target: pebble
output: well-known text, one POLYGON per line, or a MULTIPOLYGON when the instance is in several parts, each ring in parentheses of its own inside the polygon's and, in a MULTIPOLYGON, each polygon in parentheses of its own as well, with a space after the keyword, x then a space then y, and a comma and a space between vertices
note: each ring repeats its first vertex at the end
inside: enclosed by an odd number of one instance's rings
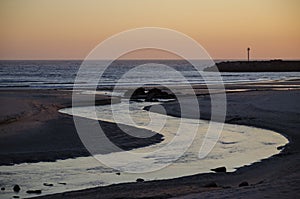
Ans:
POLYGON ((20 186, 16 184, 16 186, 15 184, 13 188, 14 192, 19 192, 21 190, 20 186))

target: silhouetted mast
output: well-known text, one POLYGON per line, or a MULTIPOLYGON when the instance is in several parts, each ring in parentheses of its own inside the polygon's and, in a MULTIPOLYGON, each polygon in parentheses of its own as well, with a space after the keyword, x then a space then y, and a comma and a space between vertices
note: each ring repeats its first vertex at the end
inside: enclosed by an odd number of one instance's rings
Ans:
POLYGON ((250 48, 248 46, 247 50, 247 54, 248 62, 250 61, 250 48))

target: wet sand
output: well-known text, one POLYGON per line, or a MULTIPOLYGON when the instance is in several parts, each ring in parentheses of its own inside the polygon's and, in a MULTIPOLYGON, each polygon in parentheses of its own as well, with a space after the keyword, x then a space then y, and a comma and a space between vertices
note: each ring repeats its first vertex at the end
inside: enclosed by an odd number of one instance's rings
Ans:
MULTIPOLYGON (((296 198, 300 196, 300 163, 300 144, 300 109, 299 104, 300 98, 299 81, 284 82, 259 84, 255 85, 233 85, 226 88, 231 89, 247 89, 249 92, 238 92, 228 93, 228 102, 226 122, 234 124, 240 124, 273 130, 282 134, 288 138, 290 142, 280 154, 252 165, 243 167, 232 173, 202 174, 174 179, 144 182, 119 184, 78 191, 69 192, 40 197, 43 198, 170 198, 174 197, 191 198, 261 198, 265 197, 276 198, 296 198), (238 187, 242 181, 247 181, 250 186, 238 187), (275 84, 286 85, 279 89, 275 84), (288 89, 290 84, 295 85, 292 89, 288 89), (214 182, 217 186, 210 183, 214 182)), ((1 91, 1 102, 17 108, 12 112, 7 106, 8 112, 1 113, 1 154, 0 159, 3 164, 14 162, 33 161, 30 155, 26 157, 26 154, 36 154, 37 149, 44 151, 47 158, 62 158, 63 153, 66 157, 79 155, 78 151, 84 151, 81 144, 76 137, 71 117, 57 113, 57 109, 70 105, 70 94, 66 91, 58 93, 58 91, 1 91), (55 133, 60 136, 66 136, 73 141, 68 140, 61 143, 52 141, 50 134, 55 133), (77 150, 72 153, 64 151, 72 147, 77 150), (44 133, 47 129, 53 129, 48 132, 49 140, 44 133), (11 115, 18 115, 17 119, 11 119, 11 115), (8 140, 16 145, 7 144, 8 140), (63 129, 54 129, 64 125, 63 129), (51 153, 54 148, 56 156, 51 153), (21 144, 27 140, 29 144, 21 144), (24 150, 28 152, 22 157, 24 150), (57 149, 61 149, 59 154, 57 149), (19 103, 23 104, 17 107, 19 103)), ((209 97, 204 94, 199 96, 201 119, 209 119, 209 97)), ((172 102, 164 104, 169 115, 179 116, 178 104, 172 102)), ((110 131, 116 131, 114 124, 108 124, 110 131)), ((42 161, 43 158, 34 157, 36 161, 42 161)))
MULTIPOLYGON (((58 112, 59 109, 71 106, 72 91, 42 90, 1 90, 0 104, 4 107, 1 111, 0 118, 0 165, 9 165, 27 162, 52 161, 59 159, 65 159, 86 156, 90 155, 81 142, 77 134, 73 119, 72 117, 58 112)), ((104 122, 100 121, 102 129, 106 134, 116 145, 125 150, 146 146, 160 142, 164 138, 160 135, 156 135, 148 139, 141 139, 133 137, 122 132, 120 128, 115 123, 104 122)), ((109 99, 110 97, 102 95, 97 95, 95 103, 99 105, 103 104, 107 104, 111 102, 119 102, 118 98, 109 99)), ((81 118, 86 122, 92 125, 97 125, 97 121, 81 118)), ((103 151, 100 153, 108 153, 112 151, 103 151)), ((84 100, 79 105, 85 105, 84 100)), ((126 126, 129 130, 134 127, 126 126)))

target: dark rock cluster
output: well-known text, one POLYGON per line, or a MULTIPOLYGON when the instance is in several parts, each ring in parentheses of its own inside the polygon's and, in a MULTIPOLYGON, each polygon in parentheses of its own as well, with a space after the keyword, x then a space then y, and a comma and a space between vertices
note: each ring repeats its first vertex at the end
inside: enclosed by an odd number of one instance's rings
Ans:
POLYGON ((134 90, 128 90, 124 95, 125 98, 129 98, 130 100, 135 101, 143 100, 147 102, 155 102, 160 100, 158 99, 175 99, 176 97, 169 89, 165 89, 153 88, 148 90, 144 89, 146 88, 140 87, 134 90))

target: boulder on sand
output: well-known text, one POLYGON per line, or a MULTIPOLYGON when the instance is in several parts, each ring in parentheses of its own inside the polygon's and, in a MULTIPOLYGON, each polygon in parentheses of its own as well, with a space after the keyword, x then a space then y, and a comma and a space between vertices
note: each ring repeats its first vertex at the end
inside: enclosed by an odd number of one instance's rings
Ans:
POLYGON ((136 182, 144 182, 144 179, 140 178, 136 179, 136 182))
POLYGON ((134 90, 132 90, 132 89, 125 92, 124 97, 129 98, 131 99, 129 100, 136 100, 138 99, 145 98, 146 94, 145 93, 145 89, 142 87, 140 87, 134 90))
POLYGON ((31 194, 40 194, 43 192, 40 190, 29 190, 27 191, 26 192, 26 193, 31 194))
MULTIPOLYGON (((153 88, 151 89, 147 92, 144 87, 140 87, 134 90, 132 89, 125 92, 124 97, 134 101, 135 100, 141 100, 143 99, 148 102, 155 102, 159 100, 157 99, 173 99, 177 97, 170 91, 172 93, 170 94, 167 92, 157 88, 153 88)), ((169 91, 169 89, 165 88, 165 90, 169 91)))
POLYGON ((14 192, 19 192, 21 190, 20 186, 16 184, 16 186, 15 184, 13 188, 14 192))
POLYGON ((213 171, 217 173, 225 173, 226 171, 226 167, 220 167, 216 168, 210 170, 213 171))
POLYGON ((246 181, 245 181, 241 183, 240 182, 239 187, 249 186, 249 183, 246 181))
POLYGON ((53 184, 51 183, 43 183, 44 186, 53 186, 53 184))
POLYGON ((154 89, 149 90, 146 95, 145 101, 151 102, 158 101, 158 99, 170 99, 175 98, 175 95, 173 93, 169 94, 168 92, 162 91, 163 90, 156 88, 152 88, 154 89))

